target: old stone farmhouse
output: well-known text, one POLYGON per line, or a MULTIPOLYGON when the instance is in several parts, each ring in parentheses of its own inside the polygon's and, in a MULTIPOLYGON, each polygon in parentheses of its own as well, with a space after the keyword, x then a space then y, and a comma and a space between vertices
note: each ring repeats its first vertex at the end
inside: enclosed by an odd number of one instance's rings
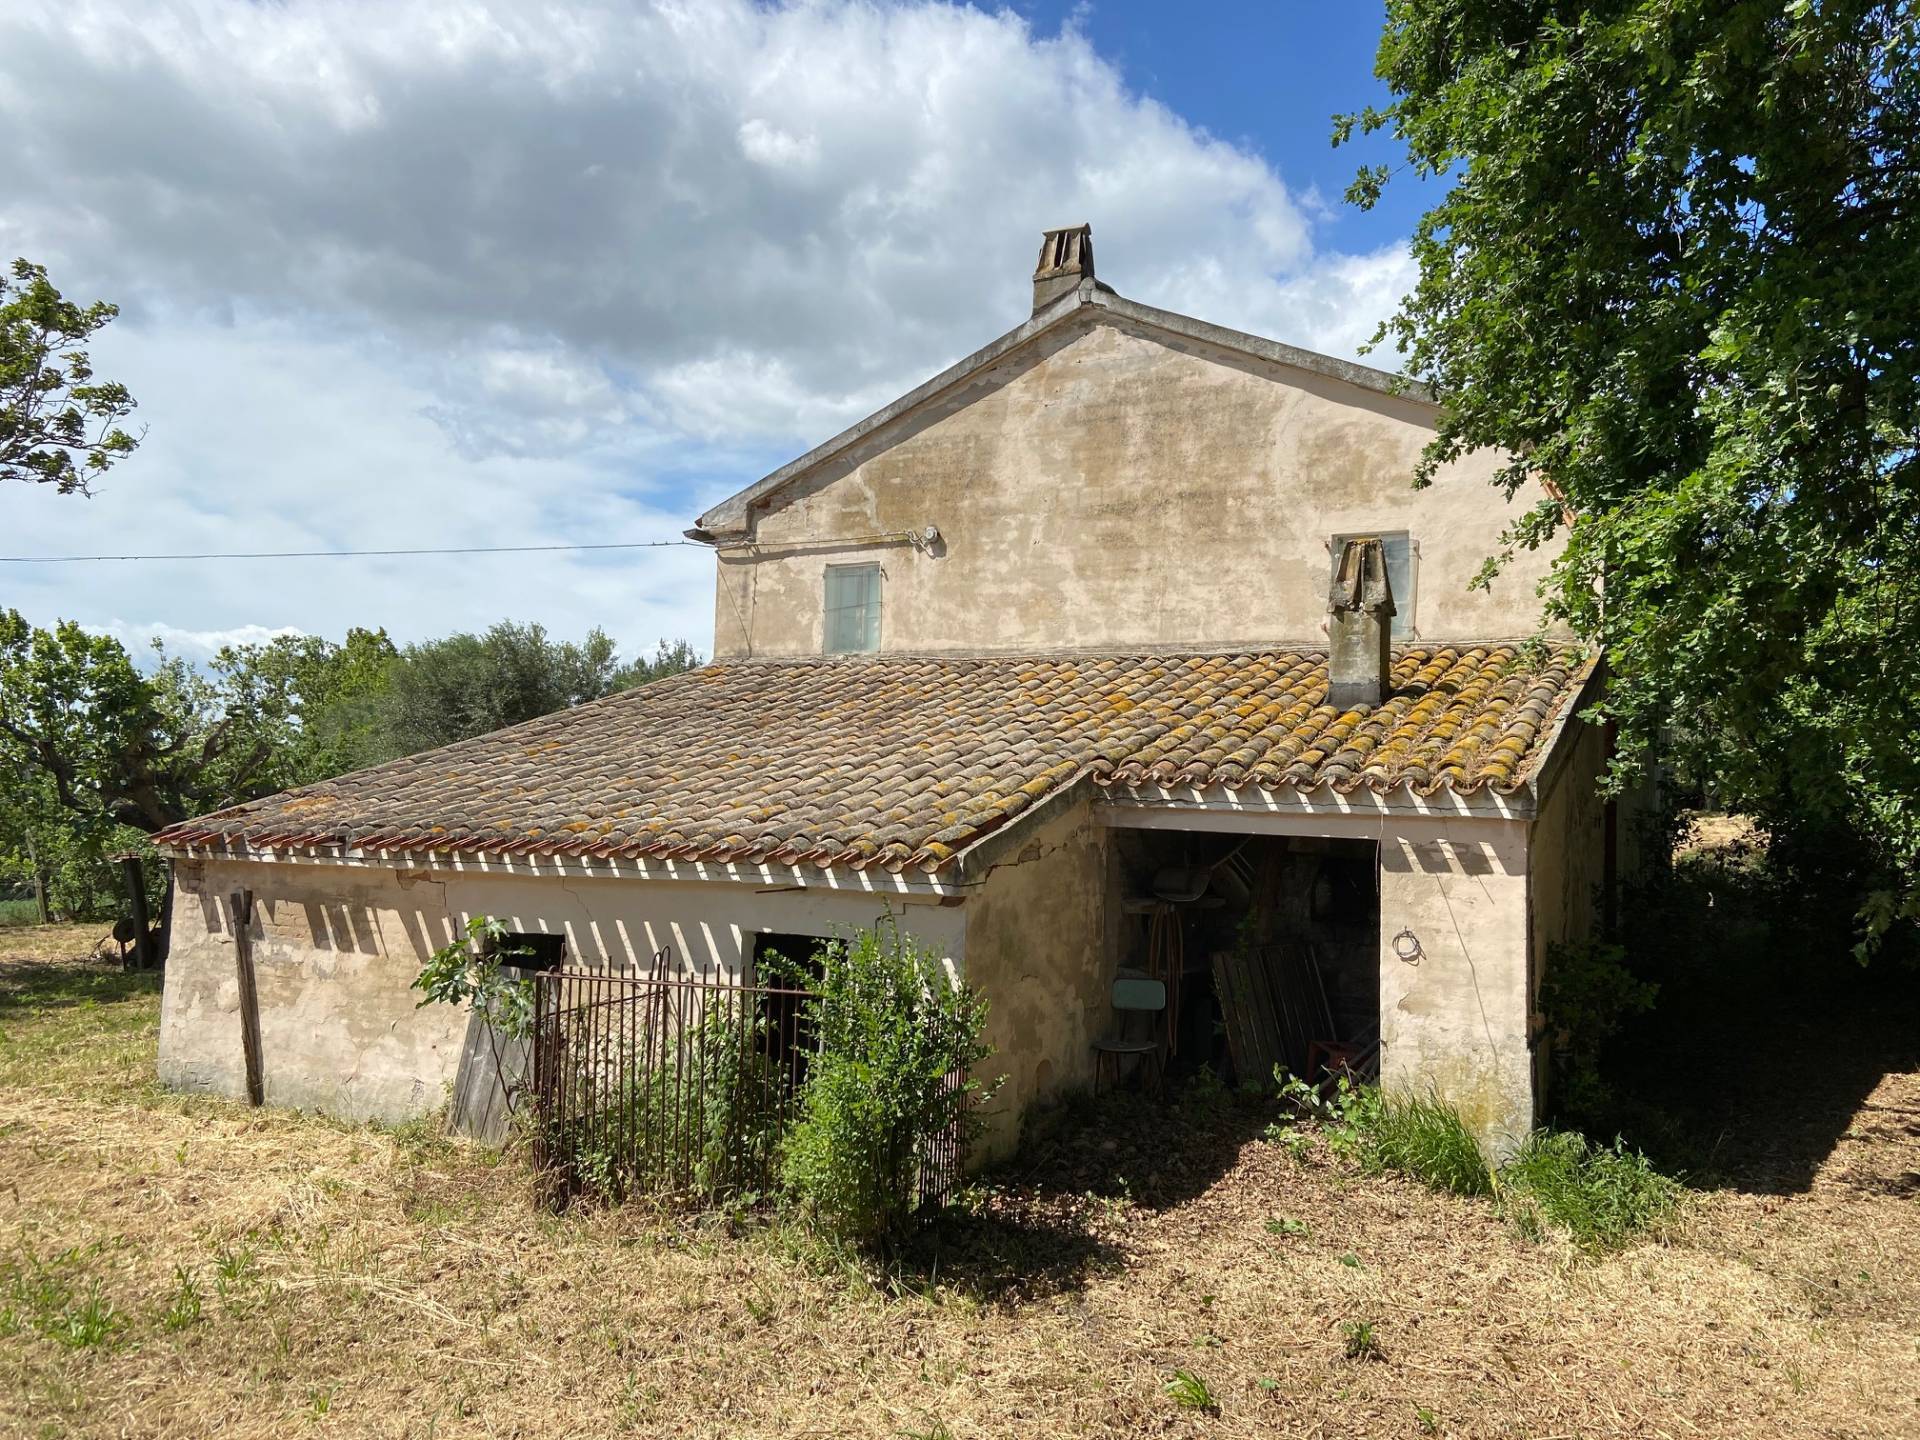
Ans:
POLYGON ((1424 491, 1408 483, 1436 411, 1417 390, 1385 374, 1127 300, 1096 278, 1086 227, 1047 234, 1028 319, 904 397, 723 502, 688 532, 716 553, 715 659, 704 669, 448 748, 209 815, 164 833, 181 889, 165 992, 159 1068, 167 1085, 239 1095, 246 1085, 230 894, 247 891, 265 1099, 355 1117, 401 1117, 440 1106, 461 1062, 466 1019, 408 990, 425 955, 481 913, 538 938, 547 963, 631 972, 668 947, 679 967, 749 976, 763 947, 865 927, 890 910, 989 996, 1000 1091, 989 1152, 1012 1145, 1027 1107, 1095 1081, 1097 1042, 1117 1031, 1113 983, 1121 972, 1160 975, 1169 987, 1161 1034, 1172 1067, 1345 1062, 1452 1099, 1495 1148, 1534 1123, 1546 1067, 1536 1001, 1552 943, 1583 936, 1619 830, 1595 789, 1605 738, 1579 716, 1598 679, 1597 658, 1536 635, 1543 554, 1524 555, 1486 592, 1467 586, 1509 515, 1486 455, 1452 464, 1424 491))

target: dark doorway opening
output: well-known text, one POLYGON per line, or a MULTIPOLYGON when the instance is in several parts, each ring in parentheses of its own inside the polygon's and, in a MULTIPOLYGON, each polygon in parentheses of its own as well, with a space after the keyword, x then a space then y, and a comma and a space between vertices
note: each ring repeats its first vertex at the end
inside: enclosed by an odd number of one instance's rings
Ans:
POLYGON ((563 934, 508 932, 497 942, 495 953, 501 957, 503 966, 529 974, 559 969, 563 966, 566 955, 566 942, 563 934))
POLYGON ((1170 998, 1165 1022, 1167 1075, 1177 1077, 1208 1069, 1233 1085, 1270 1086, 1274 1064, 1318 1080, 1331 1068, 1350 1068, 1364 1079, 1377 1076, 1379 1044, 1379 913, 1377 845, 1372 841, 1142 829, 1115 832, 1122 914, 1118 962, 1121 971, 1166 980, 1170 998))
POLYGON ((819 936, 768 932, 754 935, 750 980, 754 985, 768 987, 775 993, 761 994, 762 1052, 800 1078, 816 1038, 806 1013, 805 992, 816 990, 824 975, 824 951, 831 941, 819 936))

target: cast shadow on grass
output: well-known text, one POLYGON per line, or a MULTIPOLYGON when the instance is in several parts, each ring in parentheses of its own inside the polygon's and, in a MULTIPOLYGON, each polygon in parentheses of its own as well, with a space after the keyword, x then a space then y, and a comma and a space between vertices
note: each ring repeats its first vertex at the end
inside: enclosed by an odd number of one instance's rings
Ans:
POLYGON ((1769 1195, 1804 1194, 1825 1169, 1830 1182, 1873 1193, 1920 1194, 1920 1173, 1897 1161, 1920 1140, 1920 1110, 1873 1096, 1888 1076, 1920 1072, 1920 973, 1896 955, 1882 955, 1863 966, 1852 957, 1849 917, 1818 914, 1746 856, 1707 856, 1684 862, 1639 922, 1628 920, 1627 953, 1636 972, 1662 986, 1654 1010, 1630 1023, 1605 1055, 1604 1071, 1616 1098, 1602 1115, 1572 1117, 1592 1135, 1607 1139, 1616 1129, 1669 1173, 1684 1174, 1693 1186, 1769 1195), (1855 1166, 1838 1152, 1859 1141, 1893 1141, 1874 1150, 1874 1164, 1855 1166))
POLYGON ((912 1235, 895 1259, 902 1280, 943 1284, 993 1303, 1025 1302, 1079 1289, 1092 1277, 1125 1263, 1125 1249, 1106 1235, 1125 1208, 1154 1211, 1175 1207, 1205 1192, 1233 1168, 1243 1147, 1261 1136, 1275 1113, 1271 1101, 1241 1102, 1213 1087, 1199 1092, 1174 1090, 1157 1096, 1126 1089, 1097 1097, 1081 1096, 1029 1118, 1022 1147, 1013 1159, 982 1174, 963 1201, 912 1235))
POLYGON ((92 1005, 108 1005, 160 993, 163 981, 162 971, 123 970, 113 961, 50 961, 34 959, 8 959, 0 963, 0 1020, 27 1014, 92 1005))

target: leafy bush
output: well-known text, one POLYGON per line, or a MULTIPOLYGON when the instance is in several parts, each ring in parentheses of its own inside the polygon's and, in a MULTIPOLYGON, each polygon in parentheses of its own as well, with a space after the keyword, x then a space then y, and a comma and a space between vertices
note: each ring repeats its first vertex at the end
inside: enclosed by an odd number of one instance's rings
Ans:
POLYGON ((980 1089, 971 1079, 955 1086, 948 1077, 970 1070, 991 1053, 983 1041, 986 1000, 949 976, 941 959, 891 923, 822 949, 819 993, 803 1005, 803 1024, 815 1039, 799 1115, 786 1140, 782 1178, 820 1228, 833 1240, 868 1246, 895 1236, 918 1203, 918 1166, 931 1141, 944 1134, 974 1130, 980 1089))
POLYGON ((416 1008, 437 1002, 472 1008, 503 1034, 519 1040, 531 1033, 534 1003, 532 982, 503 975, 501 966, 523 952, 502 946, 506 929, 490 916, 472 916, 460 937, 432 953, 411 985, 425 995, 416 1008))
POLYGON ((1643 1154, 1616 1140, 1612 1146, 1593 1146, 1578 1132, 1543 1130, 1534 1133, 1500 1173, 1502 1208, 1524 1234, 1537 1239, 1551 1226, 1565 1231, 1580 1248, 1593 1252, 1618 1249, 1670 1219, 1679 1208, 1682 1192, 1678 1182, 1657 1172, 1643 1154))

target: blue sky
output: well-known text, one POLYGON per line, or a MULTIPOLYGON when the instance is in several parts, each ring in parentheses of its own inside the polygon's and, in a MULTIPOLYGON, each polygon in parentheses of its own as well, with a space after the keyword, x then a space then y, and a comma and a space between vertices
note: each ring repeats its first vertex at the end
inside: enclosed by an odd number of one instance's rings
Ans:
MULTIPOLYGON (((1389 156, 1388 142, 1332 151, 1329 116, 1382 97, 1370 69, 1380 13, 1371 6, 1026 3, 998 10, 929 3, 577 0, 556 12, 538 0, 15 0, 0 9, 0 252, 39 259, 72 297, 114 299, 124 312, 94 349, 98 371, 133 388, 146 443, 86 501, 15 486, 0 492, 3 554, 324 549, 674 539, 699 512, 1020 321, 1041 228, 1091 221, 1102 276, 1127 296, 1329 353, 1353 355, 1413 279, 1404 243, 1424 198, 1404 182, 1369 216, 1339 198, 1358 163, 1389 156)), ((0 603, 202 658, 224 641, 382 625, 403 642, 514 617, 572 637, 598 624, 632 653, 665 636, 710 641, 712 556, 699 549, 495 560, 438 559, 0 566, 0 603)))
POLYGON ((1365 213, 1340 201, 1360 163, 1398 163, 1390 136, 1358 137, 1336 151, 1330 143, 1331 116, 1389 102, 1387 91, 1373 75, 1374 56, 1384 20, 1384 5, 1355 0, 1332 4, 1287 0, 1208 6, 1157 3, 1153 0, 1109 0, 1101 4, 1022 3, 1013 7, 1043 28, 1076 22, 1131 85, 1220 137, 1259 150, 1295 185, 1317 188, 1334 211, 1323 237, 1327 243, 1351 250, 1371 249, 1404 238, 1430 200, 1412 177, 1398 177, 1376 209, 1365 213))

